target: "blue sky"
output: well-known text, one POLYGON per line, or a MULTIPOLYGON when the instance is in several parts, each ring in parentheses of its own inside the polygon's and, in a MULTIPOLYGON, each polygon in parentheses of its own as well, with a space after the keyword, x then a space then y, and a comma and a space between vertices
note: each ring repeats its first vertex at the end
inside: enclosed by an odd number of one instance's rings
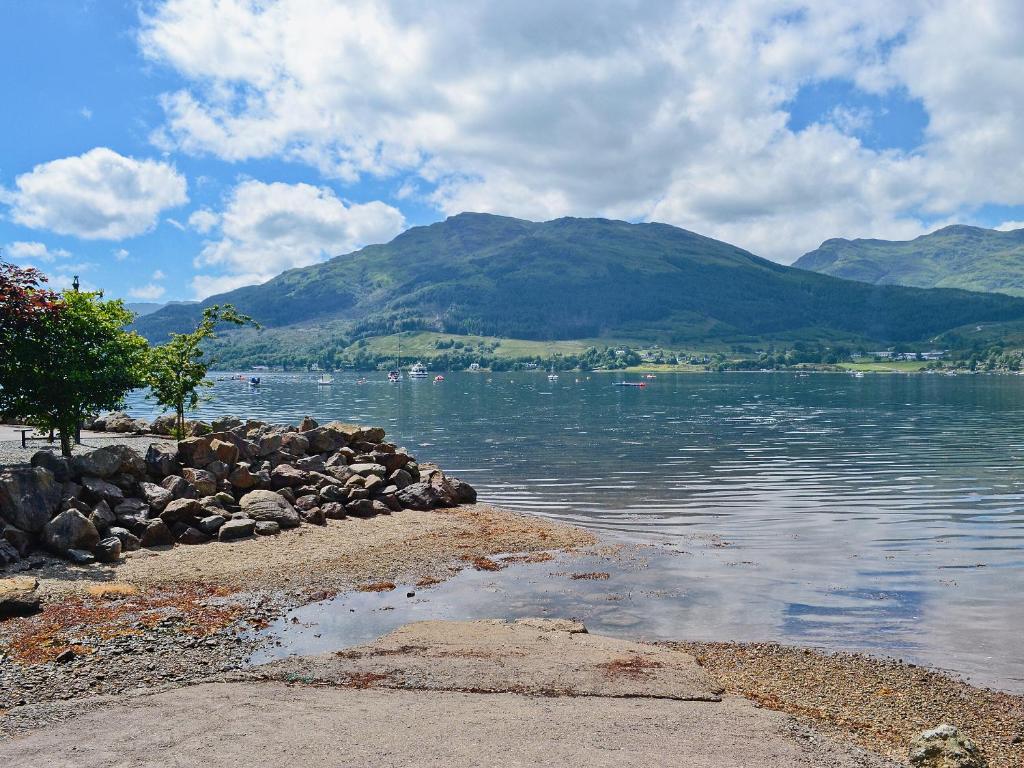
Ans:
POLYGON ((1024 220, 1022 86, 1024 11, 1011 2, 866 4, 778 2, 620 3, 601 11, 579 3, 390 3, 366 1, 133 0, 0 2, 0 91, 6 119, 0 125, 0 242, 5 258, 40 267, 62 286, 78 273, 84 283, 132 300, 197 299, 348 251, 466 209, 542 219, 570 215, 665 221, 732 242, 787 264, 829 236, 909 238, 954 221, 1009 228, 1024 220))

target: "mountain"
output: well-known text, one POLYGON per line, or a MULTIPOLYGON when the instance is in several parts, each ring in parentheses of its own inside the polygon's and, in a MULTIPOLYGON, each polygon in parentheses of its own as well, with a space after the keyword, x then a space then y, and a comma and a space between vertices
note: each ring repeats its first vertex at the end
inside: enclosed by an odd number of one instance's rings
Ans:
POLYGON ((464 213, 432 225, 412 228, 385 245, 373 245, 313 266, 290 270, 265 283, 211 297, 200 304, 169 306, 137 320, 136 328, 156 343, 195 324, 204 305, 230 302, 269 329, 345 334, 352 339, 385 335, 399 329, 542 340, 612 338, 675 342, 850 338, 882 343, 920 340, 967 323, 1024 319, 1024 300, 1001 295, 870 285, 780 265, 728 244, 665 224, 570 218, 539 223, 486 214, 464 213))
POLYGON ((190 304, 195 302, 125 302, 125 308, 139 316, 151 314, 161 309, 169 304, 174 304, 178 303, 185 304, 190 304))
POLYGON ((868 239, 829 239, 817 249, 802 256, 793 266, 829 275, 877 284, 895 284, 929 288, 936 287, 995 292, 1024 296, 1024 229, 1001 231, 955 224, 909 241, 891 241, 868 239))

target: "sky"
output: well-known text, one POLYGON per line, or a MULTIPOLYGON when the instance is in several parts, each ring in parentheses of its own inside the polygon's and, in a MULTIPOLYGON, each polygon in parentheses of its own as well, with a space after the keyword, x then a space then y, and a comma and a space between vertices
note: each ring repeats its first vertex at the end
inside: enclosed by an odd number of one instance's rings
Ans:
POLYGON ((608 0, 538 0, 455 2, 444 0, 0 0, 0 247, 5 260, 42 269, 61 288, 77 273, 84 286, 133 301, 196 300, 347 252, 463 211, 482 211, 540 220, 569 215, 672 223, 787 264, 831 237, 909 239, 954 222, 1007 229, 1024 227, 1024 6, 1017 0, 813 0, 608 0))

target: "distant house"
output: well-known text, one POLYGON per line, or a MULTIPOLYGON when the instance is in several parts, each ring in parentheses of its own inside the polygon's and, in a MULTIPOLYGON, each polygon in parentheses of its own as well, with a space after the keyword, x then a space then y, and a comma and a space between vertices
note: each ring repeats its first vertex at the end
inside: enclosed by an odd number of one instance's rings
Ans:
POLYGON ((469 369, 471 371, 479 371, 480 367, 479 363, 475 363, 470 364, 469 369))

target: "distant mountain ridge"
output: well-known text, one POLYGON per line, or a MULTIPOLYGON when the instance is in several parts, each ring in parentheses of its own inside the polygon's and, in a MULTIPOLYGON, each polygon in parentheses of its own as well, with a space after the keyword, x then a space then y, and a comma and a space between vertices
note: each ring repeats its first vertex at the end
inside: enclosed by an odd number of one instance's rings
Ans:
POLYGON ((803 255, 792 266, 833 276, 877 284, 891 284, 930 288, 938 287, 1002 293, 1024 297, 1024 229, 1002 231, 963 225, 952 225, 908 241, 891 241, 871 239, 829 239, 815 250, 803 255))
POLYGON ((137 320, 136 327, 152 341, 163 342, 171 331, 183 331, 198 320, 204 305, 229 302, 270 329, 295 328, 298 334, 325 327, 354 339, 384 335, 402 329, 541 340, 592 338, 622 338, 687 343, 703 340, 741 341, 757 338, 823 339, 855 337, 881 343, 920 340, 963 324, 1024 318, 1024 300, 999 295, 872 285, 831 277, 765 260, 737 247, 672 226, 594 219, 563 218, 539 223, 488 214, 463 213, 433 225, 411 228, 387 244, 373 245, 313 266, 290 270, 263 284, 241 288, 192 305, 172 305, 137 320))

